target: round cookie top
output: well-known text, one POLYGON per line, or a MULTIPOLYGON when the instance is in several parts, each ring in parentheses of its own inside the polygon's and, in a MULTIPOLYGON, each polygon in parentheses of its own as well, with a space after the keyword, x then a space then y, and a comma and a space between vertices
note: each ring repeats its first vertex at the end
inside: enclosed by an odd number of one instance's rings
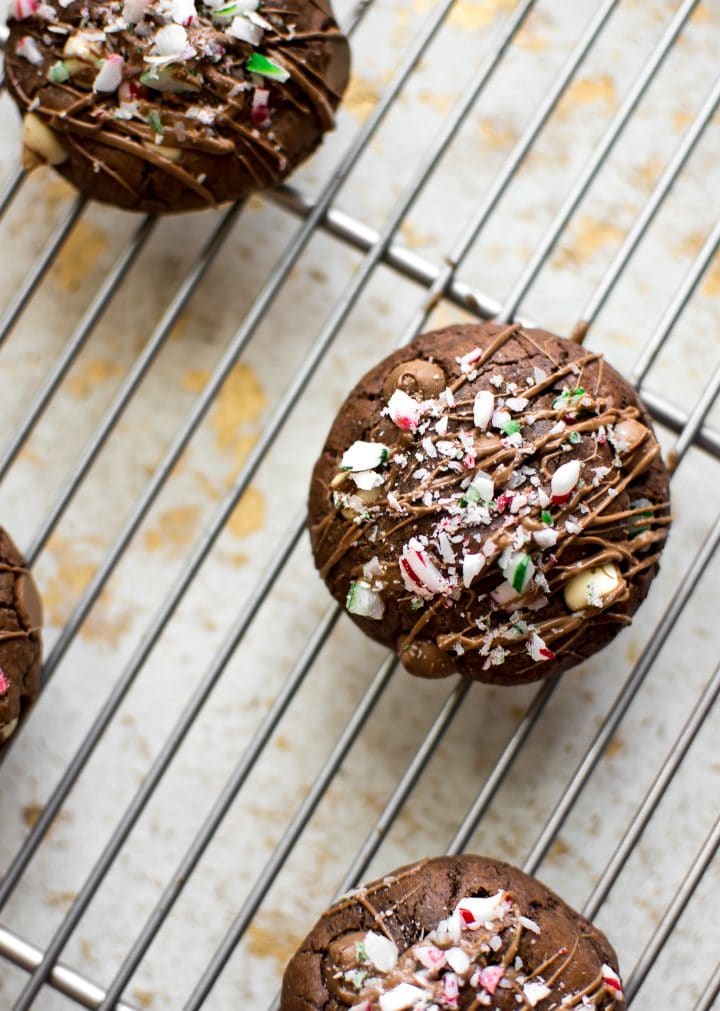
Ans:
POLYGON ((280 5, 268 0, 84 0, 10 0, 10 35, 5 60, 8 86, 25 115, 23 134, 25 167, 50 162, 90 196, 131 208, 159 212, 214 205, 275 184, 316 147, 324 131, 332 127, 334 110, 347 82, 349 63, 348 43, 334 22, 328 0, 288 0, 280 5))
POLYGON ((38 692, 41 666, 41 642, 42 606, 35 583, 20 553, 5 531, 0 528, 0 750, 15 731, 24 709, 33 702, 38 692))
POLYGON ((625 1006, 616 955, 604 935, 536 880, 502 862, 467 855, 426 860, 397 871, 349 895, 325 913, 286 968, 280 1011, 350 1008, 354 1011, 443 1011, 490 1008, 496 1011, 550 1011, 561 1008, 586 1007, 611 1011, 625 1006))
POLYGON ((310 530, 316 562, 332 592, 368 634, 395 649, 410 672, 432 678, 457 671, 488 682, 517 683, 557 674, 605 645, 626 623, 646 594, 667 533, 669 484, 650 420, 631 386, 596 354, 544 331, 490 324, 453 327, 422 336, 369 372, 344 403, 315 469, 310 494, 310 530))

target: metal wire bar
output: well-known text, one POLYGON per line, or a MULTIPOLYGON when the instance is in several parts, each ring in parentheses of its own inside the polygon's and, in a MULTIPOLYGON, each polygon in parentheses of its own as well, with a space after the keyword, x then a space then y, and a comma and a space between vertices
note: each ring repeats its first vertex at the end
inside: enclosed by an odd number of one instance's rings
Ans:
POLYGON ((714 973, 708 982, 700 997, 694 1007, 692 1011, 710 1011, 715 1003, 716 999, 720 996, 720 963, 718 963, 714 973))
POLYGON ((6 184, 4 189, 0 195, 0 220, 2 219, 17 193, 25 177, 25 171, 20 167, 11 177, 6 184))
POLYGON ((684 310, 711 262, 720 244, 720 217, 714 226, 686 274, 669 306, 663 314, 653 335, 635 364, 630 375, 631 381, 640 388, 661 350, 665 340, 684 310))
MULTIPOLYGON (((49 982, 59 991, 66 994, 82 1007, 97 1009, 104 990, 76 972, 61 964, 57 964, 53 969, 49 982)), ((0 954, 11 960, 17 966, 31 973, 41 961, 43 954, 41 950, 0 925, 0 954)), ((133 1005, 122 1002, 116 1004, 116 1011, 138 1011, 133 1005)))
MULTIPOLYGON (((100 859, 92 870, 70 908, 63 922, 68 935, 71 931, 69 925, 77 922, 94 894, 111 862, 131 830, 192 726, 197 714, 217 681, 222 669, 211 668, 201 680, 143 781, 142 785, 118 823, 100 859)), ((244 608, 235 633, 239 638, 248 627, 295 546, 303 527, 301 520, 291 530, 272 559, 256 590, 244 608)), ((86 750, 93 747, 112 717, 127 686, 119 681, 115 689, 99 714, 80 749, 68 767, 60 784, 62 788, 66 779, 74 782, 87 759, 86 750)), ((26 854, 24 848, 20 850, 0 886, 0 909, 4 905, 32 855, 31 851, 46 832, 57 810, 57 802, 51 806, 46 804, 35 828, 41 826, 26 854)), ((36 968, 18 1000, 17 1007, 35 998, 29 986, 41 986, 65 941, 64 931, 58 930, 47 947, 42 962, 36 968)), ((140 644, 137 671, 141 668, 153 644, 144 641, 140 644)))
POLYGON ((18 428, 0 457, 0 481, 4 478, 30 434, 105 311, 129 270, 142 250, 154 227, 154 219, 145 218, 116 262, 103 281, 99 290, 75 331, 38 392, 18 428))
MULTIPOLYGON (((613 13, 617 5, 617 0, 607 0, 599 8, 547 95, 541 102, 483 201, 446 261, 445 267, 440 269, 420 307, 406 329, 404 343, 421 330, 433 309, 446 294, 458 267, 471 249, 482 229, 515 176, 524 159, 564 93, 566 88, 613 13)), ((502 307, 498 303, 489 315, 496 316, 501 312, 502 307)))
POLYGON ((548 229, 540 241, 521 276, 504 302, 498 317, 500 321, 507 322, 511 321, 572 215, 592 183, 640 100, 644 95, 688 18, 699 0, 685 0, 675 14, 607 129, 587 164, 572 187, 548 229))
POLYGON ((48 242, 21 285, 16 295, 0 320, 0 347, 4 342, 24 309, 74 227, 86 204, 85 197, 76 197, 69 211, 48 242))
MULTIPOLYGON (((269 421, 266 434, 245 466, 238 482, 237 495, 244 491, 279 430, 351 309, 378 261, 379 248, 371 252, 317 340, 301 371, 297 375, 269 421)), ((449 141, 462 124, 469 109, 501 58, 515 33, 520 27, 536 0, 524 0, 508 20, 506 27, 476 76, 474 84, 460 102, 425 159, 406 193, 399 202, 381 234, 383 244, 387 243, 398 227, 443 153, 449 141)), ((43 974, 64 945, 114 858, 103 854, 86 884, 92 888, 83 888, 49 945, 46 961, 32 976, 16 1004, 17 1011, 26 1011, 42 985, 43 974)), ((130 829, 135 822, 122 820, 130 829)), ((147 779, 143 786, 143 794, 148 786, 147 779)), ((151 646, 156 641, 156 637, 150 640, 151 646)))
POLYGON ((654 813, 718 697, 720 690, 720 665, 711 678, 667 756, 640 806, 583 908, 582 914, 592 921, 604 902, 654 813))
MULTIPOLYGON (((36 533, 26 553, 29 563, 33 564, 80 486, 83 480, 147 372, 161 350, 174 324, 192 296, 231 232, 241 208, 239 202, 225 212, 193 266, 184 279, 157 326, 123 382, 106 414, 45 519, 36 533)), ((67 625, 44 668, 44 683, 46 683, 59 655, 61 646, 65 647, 67 625)))
POLYGON ((398 664, 397 657, 391 655, 381 665, 312 785, 251 890, 236 918, 220 945, 206 970, 183 1007, 183 1011, 197 1011, 207 997, 218 977, 282 867, 290 851, 308 823, 331 781, 343 762, 359 733, 394 673, 398 664))
POLYGON ((675 593, 630 675, 577 768, 566 790, 558 802, 525 861, 523 867, 530 874, 536 873, 538 868, 603 754, 611 738, 643 683, 677 620, 720 543, 720 520, 719 516, 682 579, 675 593))
POLYGON ((589 326, 600 312, 673 185, 677 179, 710 121, 720 101, 720 76, 713 86, 696 117, 686 132, 654 187, 651 194, 642 211, 625 237, 601 281, 580 313, 580 323, 589 326))
POLYGON ((633 1001, 688 903, 691 899, 701 879, 720 847, 720 817, 718 817, 683 881, 674 896, 648 944, 644 950, 624 988, 628 1005, 633 1001))
POLYGON ((446 851, 448 855, 456 855, 464 851, 476 829, 519 754, 522 747, 533 729, 559 682, 557 678, 546 681, 536 693, 531 703, 515 729, 478 796, 471 806, 448 846, 446 851))
MULTIPOLYGON (((254 735, 218 798, 205 818, 193 841, 155 906, 108 988, 99 1011, 113 1007, 183 890, 196 866, 276 729, 335 625, 341 612, 334 604, 327 611, 312 635, 278 695, 254 735)), ((238 635, 231 635, 212 665, 221 674, 237 646, 238 635)))

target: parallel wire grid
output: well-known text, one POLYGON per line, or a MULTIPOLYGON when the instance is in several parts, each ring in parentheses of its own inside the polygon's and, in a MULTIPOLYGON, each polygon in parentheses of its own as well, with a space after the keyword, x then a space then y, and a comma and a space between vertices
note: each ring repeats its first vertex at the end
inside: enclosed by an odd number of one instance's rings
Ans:
MULTIPOLYGON (((669 23, 531 256, 507 298, 500 304, 458 277, 458 270, 587 55, 612 17, 621 0, 603 0, 444 262, 436 266, 397 243, 397 231, 430 179, 446 147, 499 66, 536 0, 525 0, 508 16, 476 74, 378 232, 332 205, 342 186, 434 38, 444 25, 455 0, 443 0, 408 50, 375 108, 333 170, 313 203, 290 187, 268 197, 302 221, 49 653, 43 675, 45 684, 56 674, 82 625, 245 347, 285 284, 290 272, 317 229, 323 229, 364 254, 358 271, 333 307, 296 376, 282 395, 261 437, 191 553, 0 883, 0 912, 20 885, 24 874, 101 739, 283 426, 381 262, 426 288, 426 294, 398 343, 414 337, 442 297, 483 318, 516 319, 523 300, 670 52, 698 0, 684 0, 669 23)), ((304 531, 305 514, 296 516, 44 951, 0 926, 0 955, 29 973, 15 1011, 42 1006, 40 996, 46 984, 85 1007, 132 1009, 121 997, 338 621, 339 608, 331 606, 312 635, 112 980, 100 987, 58 960, 209 696, 242 642, 304 531)), ((395 672, 395 658, 388 657, 377 671, 183 1008, 192 1011, 202 1007, 395 672)), ((720 517, 712 526, 523 864, 529 873, 540 868, 714 554, 720 540, 720 517)), ((27 550, 31 562, 37 559, 243 211, 239 204, 224 213, 190 272, 185 276, 27 550)), ((688 414, 645 387, 645 378, 702 279, 720 243, 720 220, 711 230, 630 374, 656 419, 676 433, 672 462, 676 467, 692 446, 720 460, 720 433, 705 422, 720 389, 720 368, 710 377, 702 396, 688 414)), ((0 479, 7 474, 156 227, 151 218, 142 219, 0 454, 0 479)), ((714 705, 720 690, 720 666, 711 677, 582 911, 592 918, 599 911, 714 705)), ((580 330, 596 318, 677 179, 720 103, 720 77, 702 104, 596 289, 582 310, 580 330)), ((359 884, 471 689, 459 681, 451 690, 425 738, 346 871, 340 893, 359 884)), ((558 685, 554 680, 541 685, 447 846, 448 853, 466 848, 558 685)), ((634 1000, 720 844, 720 816, 627 979, 627 1003, 634 1000)), ((0 346, 9 335, 85 209, 85 201, 77 197, 0 320, 0 346)), ((709 1011, 720 993, 720 964, 708 981, 693 1011, 709 1011)), ((4 215, 24 183, 22 170, 11 177, 0 200, 4 215)), ((372 1, 360 6, 348 28, 352 33, 372 1)))

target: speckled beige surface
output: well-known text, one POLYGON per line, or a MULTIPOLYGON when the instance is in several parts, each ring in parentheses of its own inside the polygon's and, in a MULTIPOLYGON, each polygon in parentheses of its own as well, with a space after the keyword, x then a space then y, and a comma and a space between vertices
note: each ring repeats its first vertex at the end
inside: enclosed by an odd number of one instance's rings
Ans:
MULTIPOLYGON (((304 498, 309 472, 339 401, 360 374, 391 345, 423 300, 422 290, 382 267, 370 283, 154 652, 0 920, 40 946, 51 936, 304 498)), ((0 870, 7 866, 224 492, 230 486, 361 257, 321 234, 304 254, 101 597, 9 757, 0 776, 0 870)), ((62 957, 100 983, 112 975, 329 602, 302 541, 62 957)), ((52 644, 298 223, 264 200, 252 200, 36 564, 52 644)), ((180 1008, 384 655, 342 619, 126 994, 140 1007, 159 1011, 180 1008)), ((328 901, 452 685, 419 682, 397 673, 209 1000, 208 1009, 267 1006, 288 956, 328 901)), ((564 679, 472 843, 475 850, 522 862, 720 508, 720 465, 692 449, 673 481, 676 522, 656 585, 634 624, 609 649, 564 679)), ((522 313, 559 332, 569 332, 715 79, 720 31, 720 1, 702 2, 523 305, 522 313)), ((0 489, 0 515, 21 546, 29 543, 217 218, 212 212, 161 223, 0 489)), ((496 299, 507 294, 679 3, 668 0, 623 0, 461 270, 462 277, 496 299)), ((716 560, 699 587, 539 874, 573 904, 582 905, 720 655, 715 592, 720 569, 716 560)), ((406 246, 436 263, 449 251, 596 8, 594 0, 540 3, 400 231, 406 246)), ((419 157, 468 83, 513 0, 461 0, 338 198, 337 206, 378 228, 409 181, 419 157)), ((720 119, 716 116, 587 340, 621 369, 629 371, 716 218, 720 119)), ((719 713, 713 713, 599 918, 629 971, 717 814, 719 713)), ((137 223, 130 215, 90 206, 3 348, 2 439, 7 439, 137 223)), ((475 687, 367 875, 445 848, 534 693, 475 687)), ((370 112, 407 45, 431 10, 430 0, 376 0, 354 40, 355 74, 337 131, 294 181, 313 194, 370 112)), ((720 360, 720 260, 716 259, 648 377, 648 387, 688 412, 720 360)), ((719 867, 715 862, 634 1007, 690 1009, 717 957, 719 867)), ((73 198, 67 185, 40 171, 25 185, 2 226, 0 296, 5 307, 73 198)), ((8 98, 0 100, 0 167, 7 178, 17 162, 18 121, 8 98)), ((0 1007, 10 1008, 25 976, 2 963, 0 1007)), ((48 990, 35 1005, 44 1011, 70 1006, 48 990)), ((458 319, 459 310, 442 303, 431 323, 458 319)))

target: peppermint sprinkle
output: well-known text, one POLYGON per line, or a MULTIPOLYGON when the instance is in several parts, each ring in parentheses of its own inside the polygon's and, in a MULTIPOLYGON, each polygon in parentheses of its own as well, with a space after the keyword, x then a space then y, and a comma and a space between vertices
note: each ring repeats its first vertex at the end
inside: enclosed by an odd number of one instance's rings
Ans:
POLYGON ((495 410, 495 397, 490 391, 484 390, 477 393, 474 400, 473 411, 474 423, 475 427, 483 431, 486 431, 493 417, 495 410))
POLYGON ((247 60, 245 65, 247 70, 283 84, 291 77, 288 71, 274 61, 258 53, 253 53, 247 60))
POLYGON ((10 687, 10 682, 3 671, 0 667, 0 696, 5 695, 10 687))
POLYGON ((396 389, 393 393, 387 405, 388 414, 395 425, 402 430, 414 432, 417 428, 423 413, 423 405, 409 396, 404 390, 396 389))
POLYGON ((42 64, 43 60, 43 55, 35 39, 30 36, 23 36, 19 41, 16 47, 17 54, 28 62, 36 66, 42 64))

